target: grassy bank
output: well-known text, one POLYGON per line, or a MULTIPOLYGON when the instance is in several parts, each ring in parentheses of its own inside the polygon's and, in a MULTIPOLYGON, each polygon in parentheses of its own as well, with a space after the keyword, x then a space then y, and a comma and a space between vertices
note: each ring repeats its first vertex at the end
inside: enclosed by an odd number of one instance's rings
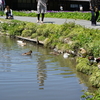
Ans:
MULTIPOLYGON (((93 54, 95 57, 99 57, 100 55, 100 40, 99 42, 100 36, 100 30, 96 29, 91 29, 85 28, 79 25, 75 25, 75 23, 65 23, 61 25, 49 24, 44 24, 40 25, 35 23, 25 22, 14 20, 10 20, 0 19, 1 23, 0 24, 0 29, 3 34, 6 34, 12 36, 20 36, 33 39, 37 39, 38 37, 38 41, 43 41, 44 45, 44 47, 49 48, 60 50, 64 52, 67 51, 73 51, 76 53, 78 52, 80 48, 84 48, 87 52, 87 56, 85 58, 79 57, 76 56, 77 60, 77 64, 76 68, 78 72, 79 71, 85 74, 89 75, 89 80, 88 80, 93 87, 99 88, 100 86, 100 71, 98 68, 96 63, 92 65, 90 65, 90 63, 88 59, 87 59, 89 55, 93 54)), ((100 94, 96 94, 97 97, 100 94)), ((94 99, 90 98, 92 99, 90 100, 96 100, 94 99)), ((85 97, 87 96, 86 94, 85 97)), ((100 99, 95 99, 98 100, 100 99)))

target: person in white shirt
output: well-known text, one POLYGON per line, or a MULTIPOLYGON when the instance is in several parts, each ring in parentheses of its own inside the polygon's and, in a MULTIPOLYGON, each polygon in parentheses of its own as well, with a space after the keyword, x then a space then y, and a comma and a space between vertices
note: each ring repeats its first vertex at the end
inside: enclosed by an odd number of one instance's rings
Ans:
POLYGON ((5 0, 0 0, 0 8, 1 14, 0 12, 1 16, 3 16, 4 9, 5 5, 5 0))
POLYGON ((6 15, 6 19, 13 19, 12 8, 11 10, 9 6, 6 6, 5 11, 4 11, 6 15))

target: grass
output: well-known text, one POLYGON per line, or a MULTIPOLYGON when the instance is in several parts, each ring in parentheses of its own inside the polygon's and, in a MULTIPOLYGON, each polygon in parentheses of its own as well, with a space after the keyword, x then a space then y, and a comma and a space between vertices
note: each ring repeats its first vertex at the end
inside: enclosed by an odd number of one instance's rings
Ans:
MULTIPOLYGON (((73 19, 77 19, 90 20, 91 16, 91 12, 89 11, 85 12, 84 10, 84 12, 72 11, 74 12, 70 11, 47 11, 47 14, 46 12, 45 17, 54 18, 64 18, 73 19)), ((13 14, 16 16, 23 16, 36 17, 37 15, 36 11, 13 11, 13 14)), ((100 21, 100 15, 98 19, 97 21, 100 21)))

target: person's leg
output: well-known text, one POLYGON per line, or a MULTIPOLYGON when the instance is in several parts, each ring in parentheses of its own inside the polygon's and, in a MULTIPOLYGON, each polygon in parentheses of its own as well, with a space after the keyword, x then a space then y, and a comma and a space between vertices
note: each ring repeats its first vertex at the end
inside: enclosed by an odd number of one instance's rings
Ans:
POLYGON ((99 16, 99 12, 100 11, 96 12, 95 20, 97 21, 97 20, 99 16))
POLYGON ((42 5, 41 8, 41 15, 42 13, 41 23, 43 23, 45 14, 47 10, 46 6, 42 5))
POLYGON ((91 25, 96 25, 95 14, 95 12, 93 11, 91 11, 91 25))
POLYGON ((41 21, 43 24, 44 18, 44 13, 42 13, 42 17, 41 21))
POLYGON ((37 5, 37 23, 41 22, 40 21, 40 17, 41 11, 41 5, 37 5))
POLYGON ((41 21, 40 20, 40 14, 37 14, 37 20, 38 18, 37 22, 41 21))
POLYGON ((6 19, 8 19, 8 11, 6 14, 6 19))

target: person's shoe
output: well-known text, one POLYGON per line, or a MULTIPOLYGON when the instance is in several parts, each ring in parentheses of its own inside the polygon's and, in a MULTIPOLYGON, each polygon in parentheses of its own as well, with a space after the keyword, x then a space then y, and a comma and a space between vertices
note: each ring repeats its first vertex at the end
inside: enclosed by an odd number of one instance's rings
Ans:
POLYGON ((41 24, 43 24, 43 21, 41 21, 41 24))
POLYGON ((37 24, 38 23, 41 21, 37 20, 37 24))
POLYGON ((96 24, 92 23, 91 24, 92 26, 96 26, 96 24))
POLYGON ((96 24, 92 24, 92 26, 96 26, 96 24))

